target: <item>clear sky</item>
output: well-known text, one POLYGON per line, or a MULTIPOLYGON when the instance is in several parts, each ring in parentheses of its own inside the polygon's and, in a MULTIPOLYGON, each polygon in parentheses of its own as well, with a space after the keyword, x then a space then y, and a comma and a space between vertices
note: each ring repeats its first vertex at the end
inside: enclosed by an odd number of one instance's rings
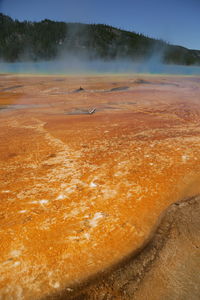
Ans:
POLYGON ((38 21, 46 18, 54 20, 70 22, 97 23, 102 23, 107 24, 128 30, 142 33, 155 38, 161 38, 171 43, 181 45, 193 49, 200 49, 200 0, 115 0, 0 0, 0 11, 14 18, 21 20, 27 20, 38 21))

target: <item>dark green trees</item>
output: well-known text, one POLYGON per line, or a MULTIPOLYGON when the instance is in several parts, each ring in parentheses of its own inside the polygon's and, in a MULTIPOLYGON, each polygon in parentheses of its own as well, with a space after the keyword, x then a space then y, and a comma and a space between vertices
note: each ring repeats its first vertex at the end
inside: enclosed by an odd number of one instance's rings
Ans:
POLYGON ((200 51, 187 49, 182 47, 170 45, 160 40, 150 38, 143 35, 118 29, 107 25, 97 24, 89 24, 71 23, 57 22, 46 19, 40 22, 27 22, 29 21, 20 22, 0 13, 0 59, 11 62, 15 61, 34 60, 49 60, 64 56, 71 54, 85 58, 92 59, 100 58, 104 60, 119 59, 127 58, 133 60, 144 60, 149 58, 153 55, 159 55, 163 62, 188 65, 195 64, 200 64, 200 51))

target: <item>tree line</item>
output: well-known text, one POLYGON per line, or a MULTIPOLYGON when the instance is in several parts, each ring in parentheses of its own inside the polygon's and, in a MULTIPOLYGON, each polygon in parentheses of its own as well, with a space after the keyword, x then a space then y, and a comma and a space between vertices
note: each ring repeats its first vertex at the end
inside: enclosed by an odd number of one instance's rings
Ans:
POLYGON ((11 62, 29 60, 35 61, 40 60, 51 60, 61 56, 70 54, 77 55, 90 59, 100 58, 106 60, 128 58, 134 60, 145 60, 156 54, 160 55, 161 59, 164 63, 170 63, 187 65, 200 64, 200 51, 187 49, 183 47, 171 45, 161 40, 150 38, 144 35, 119 29, 103 24, 90 24, 72 23, 58 22, 46 19, 39 22, 35 22, 25 21, 21 22, 13 19, 1 13, 0 16, 0 60, 11 62))

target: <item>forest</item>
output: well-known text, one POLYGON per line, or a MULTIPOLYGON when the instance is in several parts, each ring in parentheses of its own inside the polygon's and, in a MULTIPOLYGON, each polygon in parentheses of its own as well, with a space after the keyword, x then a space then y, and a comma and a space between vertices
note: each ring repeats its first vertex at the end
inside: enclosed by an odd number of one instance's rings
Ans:
POLYGON ((0 60, 9 62, 26 61, 52 60, 71 54, 92 60, 99 58, 104 60, 123 59, 130 59, 134 61, 146 60, 154 55, 158 55, 163 63, 185 65, 200 65, 200 50, 192 50, 179 46, 172 45, 162 40, 154 39, 138 33, 127 31, 103 24, 91 24, 71 23, 59 22, 46 19, 39 22, 24 21, 22 22, 13 19, 1 13, 0 16, 0 60))

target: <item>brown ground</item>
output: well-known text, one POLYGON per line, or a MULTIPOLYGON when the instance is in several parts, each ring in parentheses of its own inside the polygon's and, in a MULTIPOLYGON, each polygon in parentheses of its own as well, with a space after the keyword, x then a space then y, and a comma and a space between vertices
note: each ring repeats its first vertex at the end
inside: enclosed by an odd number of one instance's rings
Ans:
POLYGON ((119 264, 113 267, 109 272, 105 272, 99 276, 79 287, 71 297, 66 297, 64 292, 59 295, 54 295, 47 299, 54 299, 59 300, 63 299, 84 300, 125 300, 129 299, 134 300, 193 300, 198 300, 200 293, 200 257, 199 253, 200 241, 200 220, 199 216, 200 212, 200 197, 196 197, 174 204, 166 211, 161 223, 149 243, 136 255, 132 255, 119 264))
POLYGON ((0 160, 0 191, 1 196, 0 209, 0 298, 5 299, 39 299, 49 297, 67 299, 136 299, 189 299, 198 299, 200 281, 198 275, 198 220, 199 213, 198 198, 190 200, 179 209, 179 205, 171 206, 159 229, 155 232, 159 221, 165 210, 173 203, 200 194, 200 119, 200 79, 196 77, 154 76, 98 76, 94 77, 40 76, 26 76, 2 75, 0 83, 0 160), (97 109, 94 115, 81 114, 93 107, 97 109), (139 256, 135 254, 145 246, 151 237, 151 241, 139 256))

